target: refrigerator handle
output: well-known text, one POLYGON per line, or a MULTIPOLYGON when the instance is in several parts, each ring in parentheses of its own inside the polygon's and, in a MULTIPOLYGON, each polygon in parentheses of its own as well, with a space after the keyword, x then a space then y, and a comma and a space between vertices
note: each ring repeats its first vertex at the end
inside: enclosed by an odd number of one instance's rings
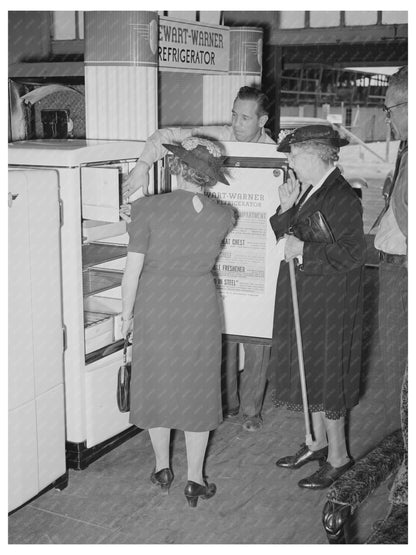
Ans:
POLYGON ((60 198, 59 200, 59 212, 60 226, 61 228, 64 224, 64 209, 63 202, 60 198))
POLYGON ((67 328, 65 324, 64 323, 62 327, 63 339, 63 351, 66 351, 67 347, 67 328))

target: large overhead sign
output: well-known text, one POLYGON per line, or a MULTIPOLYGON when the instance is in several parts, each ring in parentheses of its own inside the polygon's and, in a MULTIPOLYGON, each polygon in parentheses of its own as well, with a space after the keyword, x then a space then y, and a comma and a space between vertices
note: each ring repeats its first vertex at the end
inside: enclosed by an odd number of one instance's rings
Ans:
POLYGON ((158 50, 159 68, 163 70, 198 71, 205 73, 227 73, 229 69, 229 27, 195 23, 163 17, 159 17, 159 45, 158 50))

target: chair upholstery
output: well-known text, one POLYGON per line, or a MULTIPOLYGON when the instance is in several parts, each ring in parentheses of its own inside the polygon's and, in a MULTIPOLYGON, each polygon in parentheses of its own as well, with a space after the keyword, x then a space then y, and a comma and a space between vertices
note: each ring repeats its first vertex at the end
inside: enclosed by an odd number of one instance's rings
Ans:
POLYGON ((348 520, 361 504, 388 478, 396 472, 395 478, 389 496, 390 508, 382 521, 378 523, 373 532, 365 543, 403 544, 408 542, 408 509, 407 505, 408 483, 408 471, 407 448, 408 437, 407 406, 407 368, 402 386, 401 407, 402 429, 397 430, 386 437, 333 484, 327 494, 327 501, 323 510, 323 523, 329 543, 348 543, 345 530, 348 520))

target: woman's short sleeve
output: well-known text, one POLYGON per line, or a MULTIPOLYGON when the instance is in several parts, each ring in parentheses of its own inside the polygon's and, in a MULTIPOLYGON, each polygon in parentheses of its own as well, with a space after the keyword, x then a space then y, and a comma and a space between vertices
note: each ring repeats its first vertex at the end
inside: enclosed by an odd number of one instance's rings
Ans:
POLYGON ((148 248, 150 234, 149 219, 149 204, 148 199, 141 198, 133 202, 131 206, 131 222, 128 224, 127 229, 129 236, 128 252, 145 253, 147 252, 148 248))
POLYGON ((228 221, 227 226, 228 224, 227 230, 227 234, 231 232, 231 230, 235 227, 238 217, 238 215, 236 209, 231 206, 228 206, 228 221))

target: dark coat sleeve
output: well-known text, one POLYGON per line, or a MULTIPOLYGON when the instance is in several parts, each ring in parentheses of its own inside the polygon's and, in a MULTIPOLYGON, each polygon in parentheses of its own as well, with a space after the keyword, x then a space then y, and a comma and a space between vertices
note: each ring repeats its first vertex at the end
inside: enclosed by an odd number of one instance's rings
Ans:
POLYGON ((366 245, 363 231, 362 208, 361 201, 348 183, 341 176, 328 189, 319 208, 324 215, 334 235, 335 242, 330 244, 305 242, 303 253, 303 271, 307 274, 331 274, 335 272, 344 272, 363 265, 365 261, 366 245))
POLYGON ((284 236, 284 234, 288 233, 289 229, 292 224, 294 216, 296 210, 295 205, 284 213, 280 213, 280 205, 276 212, 269 220, 272 228, 275 234, 277 241, 284 236))

